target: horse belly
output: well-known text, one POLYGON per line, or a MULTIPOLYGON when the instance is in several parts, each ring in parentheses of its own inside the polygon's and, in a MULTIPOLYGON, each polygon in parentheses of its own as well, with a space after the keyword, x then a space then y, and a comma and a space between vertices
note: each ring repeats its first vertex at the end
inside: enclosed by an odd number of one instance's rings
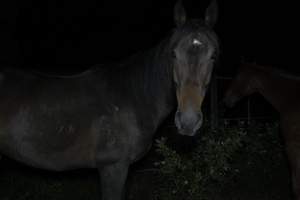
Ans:
POLYGON ((82 168, 91 168, 95 167, 95 162, 93 150, 91 146, 86 143, 78 142, 70 146, 66 146, 63 151, 60 151, 53 146, 49 145, 49 143, 45 142, 25 141, 21 139, 14 139, 12 140, 8 140, 4 146, 5 149, 3 150, 4 154, 11 158, 31 166, 39 168, 44 169, 59 171, 82 168))
POLYGON ((94 162, 95 140, 88 129, 84 130, 84 128, 78 128, 79 123, 69 122, 55 123, 58 121, 45 119, 44 124, 40 121, 36 121, 40 123, 34 123, 36 116, 31 115, 27 110, 22 110, 8 122, 8 125, 1 129, 1 151, 9 157, 29 165, 40 168, 59 171, 63 170, 81 168, 89 168, 95 166, 94 162))

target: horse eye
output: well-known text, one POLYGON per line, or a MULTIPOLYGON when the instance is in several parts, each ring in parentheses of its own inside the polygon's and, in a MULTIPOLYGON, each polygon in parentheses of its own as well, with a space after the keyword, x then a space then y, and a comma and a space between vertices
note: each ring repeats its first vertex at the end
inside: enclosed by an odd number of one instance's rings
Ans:
POLYGON ((208 89, 209 85, 210 85, 209 82, 205 82, 207 83, 204 83, 204 89, 208 89))
POLYGON ((176 89, 179 88, 179 84, 175 79, 174 81, 174 85, 176 89))
POLYGON ((175 88, 178 88, 178 84, 175 80, 174 83, 175 88))
POLYGON ((172 52, 172 57, 175 58, 176 58, 176 53, 174 49, 172 52))

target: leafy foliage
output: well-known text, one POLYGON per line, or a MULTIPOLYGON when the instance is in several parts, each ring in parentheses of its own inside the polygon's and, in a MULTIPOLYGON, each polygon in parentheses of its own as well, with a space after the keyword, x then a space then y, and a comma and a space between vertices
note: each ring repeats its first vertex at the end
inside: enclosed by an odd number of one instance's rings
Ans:
POLYGON ((273 124, 261 124, 253 123, 246 127, 241 121, 238 126, 230 127, 224 123, 219 129, 213 130, 209 127, 205 127, 201 132, 202 136, 195 150, 189 153, 181 154, 170 148, 166 139, 162 138, 156 141, 157 151, 163 159, 155 164, 159 169, 159 183, 157 189, 157 199, 164 200, 203 200, 212 199, 224 186, 227 183, 234 180, 245 165, 256 163, 258 159, 267 160, 278 164, 278 160, 282 160, 282 150, 277 131, 278 127, 277 123, 273 124))

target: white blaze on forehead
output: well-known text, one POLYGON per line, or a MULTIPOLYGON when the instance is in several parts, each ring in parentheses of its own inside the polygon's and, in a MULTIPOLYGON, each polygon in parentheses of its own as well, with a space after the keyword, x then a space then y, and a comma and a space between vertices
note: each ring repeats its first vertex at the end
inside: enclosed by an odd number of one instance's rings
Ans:
POLYGON ((201 41, 197 39, 193 39, 193 45, 200 46, 198 45, 202 45, 202 42, 201 41))

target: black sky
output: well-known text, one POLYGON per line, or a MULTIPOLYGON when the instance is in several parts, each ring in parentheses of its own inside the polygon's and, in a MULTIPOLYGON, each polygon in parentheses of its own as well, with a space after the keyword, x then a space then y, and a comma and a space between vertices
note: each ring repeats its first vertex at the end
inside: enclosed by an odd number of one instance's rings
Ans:
MULTIPOLYGON (((160 0, 102 1, 98 0, 86 1, 62 0, 31 0, 23 1, 11 0, 0 2, 0 60, 1 64, 13 65, 43 69, 66 70, 84 69, 94 64, 99 63, 117 62, 137 52, 151 48, 166 36, 173 26, 173 8, 175 1, 160 0)), ((231 71, 237 66, 242 57, 247 61, 255 61, 262 64, 267 64, 286 69, 300 74, 298 56, 298 49, 299 43, 298 18, 296 2, 286 1, 268 1, 254 0, 232 1, 219 0, 219 20, 216 26, 216 31, 220 38, 222 45, 221 65, 222 69, 220 73, 231 71)), ((203 17, 205 8, 208 4, 209 0, 190 1, 183 1, 189 17, 203 17)))

